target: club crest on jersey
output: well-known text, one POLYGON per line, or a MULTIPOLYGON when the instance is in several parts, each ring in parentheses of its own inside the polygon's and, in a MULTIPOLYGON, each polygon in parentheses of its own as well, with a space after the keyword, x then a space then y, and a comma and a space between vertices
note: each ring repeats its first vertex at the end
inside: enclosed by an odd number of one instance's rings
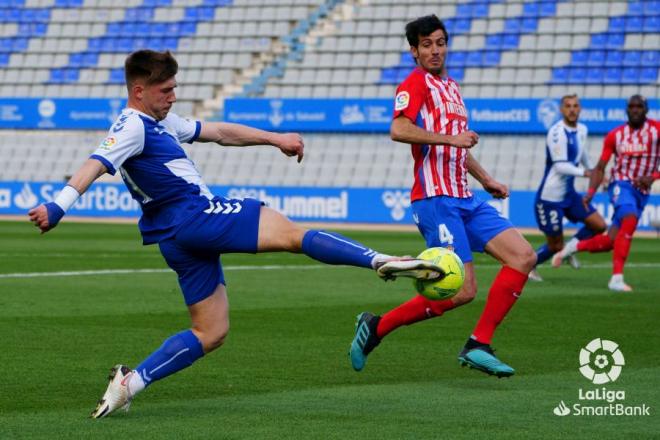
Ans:
POLYGON ((100 146, 100 149, 105 150, 109 150, 117 143, 117 139, 113 136, 107 136, 102 142, 100 146))
POLYGON ((409 105, 410 97, 409 93, 405 91, 401 91, 396 95, 395 102, 395 111, 398 111, 406 109, 409 105))

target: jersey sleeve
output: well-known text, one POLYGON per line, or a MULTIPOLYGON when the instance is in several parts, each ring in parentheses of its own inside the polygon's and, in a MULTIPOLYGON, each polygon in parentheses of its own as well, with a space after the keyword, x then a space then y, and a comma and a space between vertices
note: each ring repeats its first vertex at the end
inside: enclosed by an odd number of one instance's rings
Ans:
POLYGON ((201 129, 201 121, 192 121, 181 117, 173 113, 169 113, 167 120, 168 124, 173 128, 180 143, 193 143, 199 136, 201 129))
POLYGON ((418 75, 411 75, 397 88, 394 107, 393 120, 402 115, 415 123, 424 100, 427 89, 426 85, 422 76, 418 75))
POLYGON ((548 149, 549 157, 552 162, 562 162, 568 160, 567 145, 567 138, 562 128, 558 126, 555 126, 548 132, 546 141, 548 149))
POLYGON ((601 152, 600 160, 606 163, 609 162, 610 158, 615 151, 616 145, 616 139, 615 130, 611 130, 607 135, 604 140, 602 154, 601 152))
POLYGON ((126 160, 141 153, 144 147, 145 135, 144 125, 140 119, 136 117, 121 120, 127 116, 123 116, 111 127, 106 137, 92 154, 90 158, 98 160, 104 164, 110 174, 114 175, 126 160))

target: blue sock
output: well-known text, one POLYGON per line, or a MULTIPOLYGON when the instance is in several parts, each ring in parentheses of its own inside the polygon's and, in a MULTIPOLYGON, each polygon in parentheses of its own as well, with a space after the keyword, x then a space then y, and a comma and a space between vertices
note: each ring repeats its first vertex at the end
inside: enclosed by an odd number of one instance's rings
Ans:
POLYGON ((594 232, 586 226, 584 226, 580 229, 579 229, 573 237, 574 238, 578 239, 579 241, 592 237, 594 234, 594 232))
POLYGON ((537 266, 548 260, 552 257, 553 253, 548 248, 547 244, 545 244, 541 246, 536 250, 537 258, 537 266))
POLYGON ((369 268, 372 268, 371 262, 374 256, 379 253, 365 246, 339 234, 322 231, 310 230, 305 234, 302 244, 302 252, 306 255, 316 260, 327 264, 340 265, 346 265, 369 268))
POLYGON ((198 359, 204 355, 203 349, 201 343, 191 330, 185 330, 168 338, 159 349, 154 352, 135 369, 141 375, 146 387, 152 382, 166 377, 193 364, 198 359))

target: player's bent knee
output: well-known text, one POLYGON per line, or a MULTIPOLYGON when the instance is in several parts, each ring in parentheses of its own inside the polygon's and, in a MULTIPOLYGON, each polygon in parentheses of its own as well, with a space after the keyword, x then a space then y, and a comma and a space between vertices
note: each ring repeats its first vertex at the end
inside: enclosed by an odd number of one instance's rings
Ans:
POLYGON ((195 332, 201 343, 205 353, 207 353, 216 349, 223 345, 229 332, 229 322, 225 323, 221 323, 210 328, 204 329, 194 328, 195 332))
POLYGON ((476 283, 472 283, 466 282, 461 290, 452 300, 456 306, 460 306, 472 302, 476 296, 477 290, 476 283))

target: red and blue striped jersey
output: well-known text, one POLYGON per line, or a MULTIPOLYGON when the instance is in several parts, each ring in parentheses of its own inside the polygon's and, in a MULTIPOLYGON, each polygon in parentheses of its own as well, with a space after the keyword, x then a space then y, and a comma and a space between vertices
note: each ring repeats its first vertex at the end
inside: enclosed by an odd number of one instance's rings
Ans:
MULTIPOLYGON (((457 82, 450 78, 442 78, 427 72, 420 68, 416 68, 397 89, 393 118, 404 116, 420 127, 428 131, 448 135, 456 135, 468 130, 467 112, 457 82)), ((466 198, 472 195, 468 187, 467 176, 467 161, 468 150, 444 144, 430 145, 411 144, 411 150, 414 161, 414 182, 411 193, 411 201, 442 195, 460 198, 466 198)))

